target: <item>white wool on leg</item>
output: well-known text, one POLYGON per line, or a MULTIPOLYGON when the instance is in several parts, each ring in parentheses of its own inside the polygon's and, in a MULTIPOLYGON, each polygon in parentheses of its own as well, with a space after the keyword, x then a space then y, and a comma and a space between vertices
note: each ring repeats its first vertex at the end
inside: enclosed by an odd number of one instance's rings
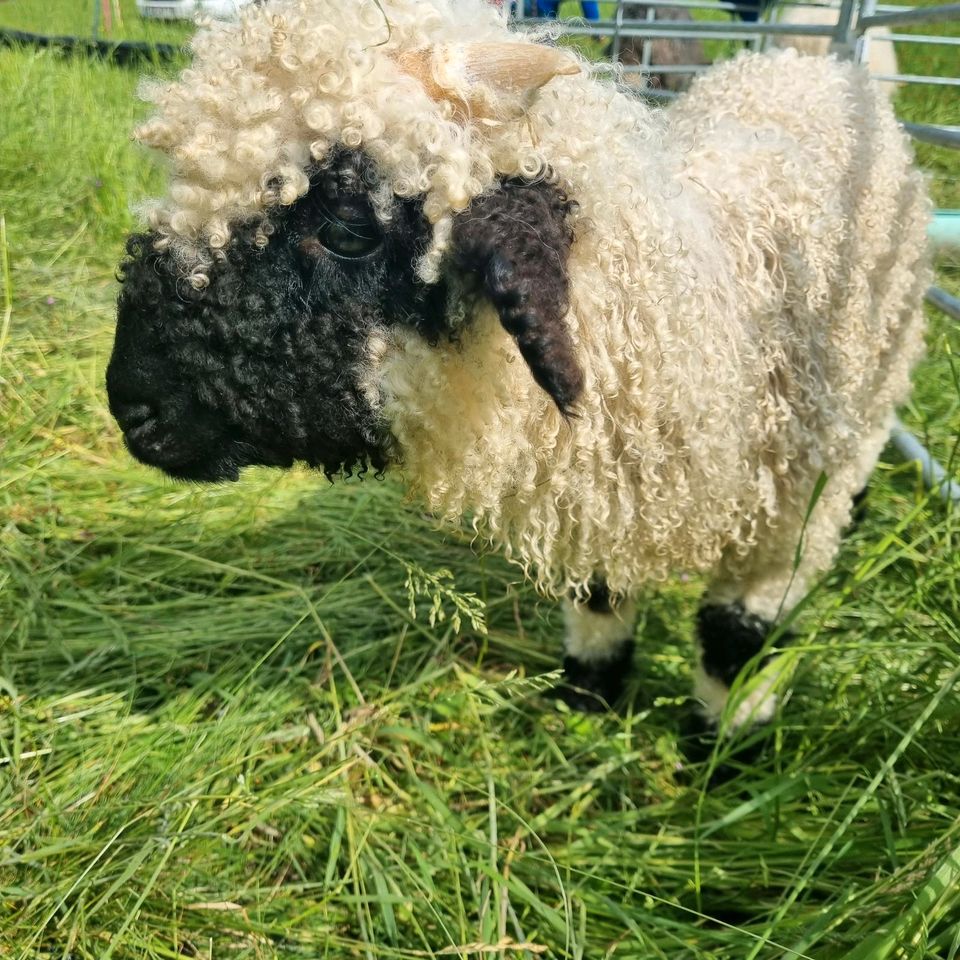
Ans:
MULTIPOLYGON (((779 699, 777 691, 783 671, 782 665, 773 664, 764 668, 763 675, 754 681, 748 681, 739 692, 726 729, 733 732, 745 726, 767 723, 774 717, 779 699)), ((700 702, 702 715, 712 724, 719 724, 730 698, 730 688, 720 680, 708 674, 703 665, 703 648, 698 645, 698 661, 694 672, 693 695, 700 702)))
POLYGON ((634 602, 625 599, 614 605, 609 612, 597 612, 590 609, 587 603, 577 603, 568 599, 563 602, 565 628, 564 643, 566 655, 584 663, 591 663, 612 659, 627 640, 632 639, 636 612, 634 602))

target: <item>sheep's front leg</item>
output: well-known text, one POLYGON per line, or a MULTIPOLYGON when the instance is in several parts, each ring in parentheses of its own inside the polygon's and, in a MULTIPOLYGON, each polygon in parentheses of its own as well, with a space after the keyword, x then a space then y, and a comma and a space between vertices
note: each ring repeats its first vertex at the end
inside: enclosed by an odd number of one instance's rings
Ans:
POLYGON ((586 711, 601 711, 613 704, 621 693, 632 659, 635 606, 628 598, 613 603, 605 584, 599 582, 591 585, 589 598, 579 603, 569 599, 564 602, 565 628, 565 654, 564 663, 565 681, 558 689, 558 695, 573 708, 586 711))
MULTIPOLYGON (((718 722, 726 707, 732 685, 745 666, 760 653, 774 627, 772 622, 749 611, 742 601, 715 603, 708 600, 699 609, 697 621, 699 663, 695 674, 694 695, 702 702, 704 716, 712 723, 718 722)), ((777 696, 773 689, 777 677, 769 677, 740 699, 730 720, 730 729, 736 729, 748 724, 769 722, 776 710, 777 696)))
MULTIPOLYGON (((803 597, 812 581, 831 565, 839 546, 842 532, 865 496, 864 483, 888 432, 886 425, 881 425, 859 459, 831 479, 832 489, 827 489, 805 522, 802 506, 796 510, 795 529, 779 529, 776 538, 755 556, 749 566, 721 572, 712 583, 698 614, 699 661, 694 689, 707 720, 716 724, 726 707, 732 685, 744 667, 762 651, 771 633, 803 597), (796 559, 796 544, 802 541, 803 549, 799 564, 796 559)), ((776 711, 778 676, 775 665, 740 699, 729 719, 729 729, 768 722, 776 711)), ((791 637, 786 630, 775 642, 780 647, 791 637)))

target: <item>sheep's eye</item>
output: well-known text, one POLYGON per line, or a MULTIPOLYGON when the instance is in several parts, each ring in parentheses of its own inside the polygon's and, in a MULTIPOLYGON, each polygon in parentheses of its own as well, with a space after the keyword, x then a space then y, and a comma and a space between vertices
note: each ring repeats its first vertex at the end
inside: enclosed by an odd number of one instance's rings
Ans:
POLYGON ((342 259, 363 259, 380 248, 383 238, 377 224, 371 219, 346 220, 337 218, 329 218, 320 226, 317 237, 321 245, 330 253, 342 259))

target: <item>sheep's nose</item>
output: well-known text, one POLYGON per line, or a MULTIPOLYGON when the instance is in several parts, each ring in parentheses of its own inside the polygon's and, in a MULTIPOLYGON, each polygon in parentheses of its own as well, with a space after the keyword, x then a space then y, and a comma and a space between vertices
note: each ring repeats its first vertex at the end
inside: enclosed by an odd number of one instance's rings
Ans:
POLYGON ((176 456, 176 444, 174 438, 164 426, 159 408, 152 404, 141 401, 131 401, 113 399, 111 410, 123 433, 126 445, 132 455, 141 461, 150 465, 163 467, 172 453, 176 456))
POLYGON ((155 429, 158 419, 156 409, 153 405, 141 402, 133 402, 117 401, 112 406, 112 411, 124 434, 136 439, 147 435, 155 429))
POLYGON ((149 383, 148 372, 142 362, 125 362, 125 358, 117 355, 116 349, 106 371, 106 384, 109 409, 126 436, 140 435, 144 437, 154 429, 162 418, 162 393, 149 383))

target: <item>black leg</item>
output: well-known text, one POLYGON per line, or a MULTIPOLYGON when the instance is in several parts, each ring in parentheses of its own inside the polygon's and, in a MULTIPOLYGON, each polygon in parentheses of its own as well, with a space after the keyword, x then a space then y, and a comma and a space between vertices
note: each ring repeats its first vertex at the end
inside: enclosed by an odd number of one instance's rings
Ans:
MULTIPOLYGON (((700 669, 697 679, 695 692, 704 705, 704 712, 710 721, 716 722, 723 712, 731 687, 743 668, 759 654, 773 628, 773 624, 747 611, 740 602, 729 604, 705 604, 699 609, 697 627, 700 649, 700 669)), ((772 715, 776 697, 768 690, 759 690, 738 708, 738 716, 733 718, 734 727, 751 722, 765 722, 772 715)))
POLYGON ((567 655, 563 662, 565 681, 555 688, 556 696, 572 708, 584 712, 602 712, 615 703, 623 692, 625 680, 630 671, 634 645, 633 638, 623 641, 615 653, 608 658, 586 661, 567 655))
POLYGON ((566 653, 564 664, 565 681, 555 689, 556 695, 574 709, 585 711, 602 711, 612 705, 621 695, 631 664, 633 648, 633 607, 629 601, 613 603, 605 583, 598 581, 591 583, 589 597, 581 603, 566 602, 566 653))
POLYGON ((856 530, 864 520, 868 511, 868 506, 869 486, 866 486, 852 497, 853 508, 852 506, 851 520, 847 530, 856 530))
POLYGON ((599 614, 609 614, 613 613, 609 590, 605 582, 598 580, 591 582, 589 589, 589 595, 586 601, 586 605, 591 612, 599 614))
POLYGON ((704 604, 698 612, 697 630, 702 650, 701 662, 705 672, 729 688, 745 665, 760 652, 772 627, 770 623, 750 613, 738 602, 730 605, 704 604))

